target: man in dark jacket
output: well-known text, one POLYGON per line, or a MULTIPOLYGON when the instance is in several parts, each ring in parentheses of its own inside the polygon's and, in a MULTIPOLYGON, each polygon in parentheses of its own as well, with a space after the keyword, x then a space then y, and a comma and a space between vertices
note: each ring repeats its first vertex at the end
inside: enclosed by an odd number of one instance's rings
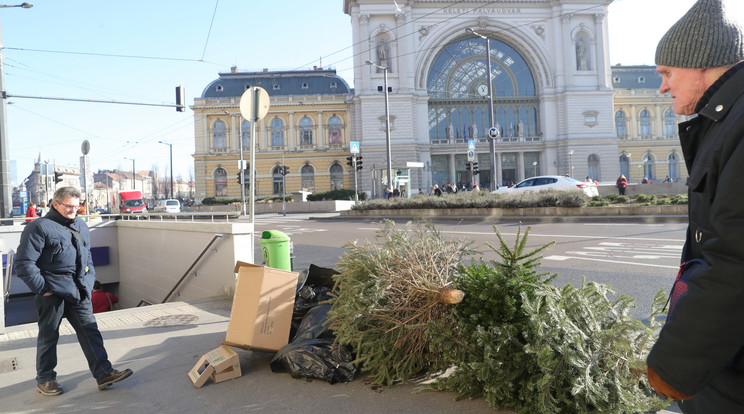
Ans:
POLYGON ((740 190, 744 171, 744 29, 727 17, 722 0, 699 0, 661 39, 656 52, 657 71, 662 75, 661 93, 671 93, 676 114, 697 116, 679 125, 680 140, 688 172, 689 221, 682 261, 696 263, 673 288, 673 307, 647 360, 649 383, 662 395, 680 400, 680 406, 684 413, 744 413, 744 193, 740 190))
POLYGON ((95 276, 90 250, 90 236, 88 226, 76 215, 80 205, 80 192, 72 187, 62 187, 55 192, 50 213, 28 224, 23 231, 16 256, 15 267, 18 275, 35 295, 35 303, 39 319, 38 323, 37 354, 36 362, 37 374, 37 390, 44 395, 59 395, 64 391, 56 380, 57 353, 56 349, 59 336, 59 327, 64 316, 74 329, 91 371, 101 390, 132 375, 132 370, 117 371, 113 369, 103 345, 103 340, 92 312, 91 297, 95 276))

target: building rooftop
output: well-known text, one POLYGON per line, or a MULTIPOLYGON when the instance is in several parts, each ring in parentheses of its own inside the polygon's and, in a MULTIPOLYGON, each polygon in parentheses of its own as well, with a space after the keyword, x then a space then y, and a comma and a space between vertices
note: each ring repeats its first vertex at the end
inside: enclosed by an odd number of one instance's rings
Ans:
POLYGON ((645 65, 629 66, 621 66, 617 65, 611 67, 612 77, 612 83, 613 89, 653 89, 658 90, 661 85, 662 80, 661 75, 656 72, 656 66, 645 65))
POLYGON ((321 69, 297 71, 270 71, 266 70, 261 72, 238 72, 235 67, 230 73, 219 73, 219 78, 211 82, 203 91, 201 98, 216 98, 239 97, 250 87, 257 86, 266 90, 270 96, 332 95, 350 94, 351 90, 346 82, 341 77, 337 75, 335 70, 321 69))

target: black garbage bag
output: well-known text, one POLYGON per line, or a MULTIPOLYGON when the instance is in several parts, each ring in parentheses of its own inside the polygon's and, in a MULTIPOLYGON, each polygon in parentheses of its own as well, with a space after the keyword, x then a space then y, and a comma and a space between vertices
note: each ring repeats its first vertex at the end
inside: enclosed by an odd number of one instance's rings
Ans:
POLYGON ((272 372, 288 372, 295 378, 313 378, 322 379, 332 384, 338 382, 348 382, 353 380, 357 369, 352 363, 353 356, 347 347, 334 344, 335 337, 327 327, 327 313, 332 308, 330 304, 316 305, 307 312, 292 342, 281 348, 275 355, 270 364, 272 372))
POLYGON ((334 269, 321 267, 311 264, 307 270, 302 272, 298 282, 290 334, 290 338, 294 338, 300 324, 308 310, 316 306, 320 303, 331 299, 331 293, 333 286, 333 275, 340 273, 334 269))

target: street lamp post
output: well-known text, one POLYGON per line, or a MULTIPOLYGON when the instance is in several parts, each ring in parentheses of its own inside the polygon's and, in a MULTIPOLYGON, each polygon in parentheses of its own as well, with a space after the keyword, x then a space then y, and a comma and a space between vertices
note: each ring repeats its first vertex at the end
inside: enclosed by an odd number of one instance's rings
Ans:
MULTIPOLYGON (((0 218, 5 218, 9 217, 12 210, 11 183, 10 182, 10 159, 8 149, 7 113, 6 108, 7 101, 4 83, 4 62, 2 40, 0 35, 0 130, 0 218)), ((31 8, 33 4, 25 2, 17 5, 0 5, 0 8, 8 8, 12 7, 31 8)))
MULTIPOLYGON (((245 170, 243 150, 243 140, 242 123, 240 119, 240 114, 231 114, 225 110, 221 111, 231 117, 237 117, 238 123, 238 132, 239 140, 238 138, 239 156, 240 157, 239 164, 239 170, 242 177, 243 177, 240 185, 241 191, 241 216, 246 216, 246 210, 245 177, 245 170)), ((252 203, 253 206, 253 200, 252 203)))
POLYGON ((388 67, 375 64, 370 61, 366 61, 367 64, 383 71, 385 104, 385 119, 386 141, 387 165, 387 169, 388 183, 392 192, 392 167, 391 148, 390 125, 389 105, 388 82, 387 77, 388 71, 388 67))
POLYGON ((129 160, 131 160, 133 165, 132 168, 132 189, 135 190, 136 190, 136 186, 135 177, 136 173, 135 166, 135 159, 131 158, 124 157, 124 159, 129 160))
POLYGON ((572 179, 573 177, 573 169, 572 160, 572 156, 574 153, 573 149, 568 152, 569 158, 569 175, 572 179))
POLYGON ((170 198, 173 199, 174 197, 174 190, 173 171, 173 166, 172 147, 173 143, 167 143, 162 141, 158 141, 159 143, 170 146, 170 154, 170 198))
MULTIPOLYGON (((482 38, 486 41, 486 60, 488 75, 488 96, 489 110, 488 114, 489 122, 489 129, 494 127, 494 115, 493 92, 493 78, 491 62, 490 42, 490 38, 473 30, 472 28, 466 29, 466 33, 482 38)), ((495 138, 489 137, 489 147, 491 162, 491 190, 496 190, 498 186, 497 181, 495 146, 495 138)))
POLYGON ((534 172, 533 176, 537 176, 536 167, 537 167, 537 163, 538 162, 534 161, 532 163, 534 171, 534 172))

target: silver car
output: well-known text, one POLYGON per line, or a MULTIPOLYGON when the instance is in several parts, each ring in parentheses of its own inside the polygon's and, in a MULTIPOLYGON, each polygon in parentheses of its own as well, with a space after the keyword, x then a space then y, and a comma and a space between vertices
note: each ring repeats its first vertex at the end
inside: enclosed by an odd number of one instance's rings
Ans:
POLYGON ((524 180, 510 187, 500 187, 492 193, 497 194, 507 194, 527 191, 531 191, 535 192, 545 190, 571 191, 580 190, 589 197, 599 196, 597 185, 593 182, 580 181, 573 178, 562 176, 536 176, 524 180))

